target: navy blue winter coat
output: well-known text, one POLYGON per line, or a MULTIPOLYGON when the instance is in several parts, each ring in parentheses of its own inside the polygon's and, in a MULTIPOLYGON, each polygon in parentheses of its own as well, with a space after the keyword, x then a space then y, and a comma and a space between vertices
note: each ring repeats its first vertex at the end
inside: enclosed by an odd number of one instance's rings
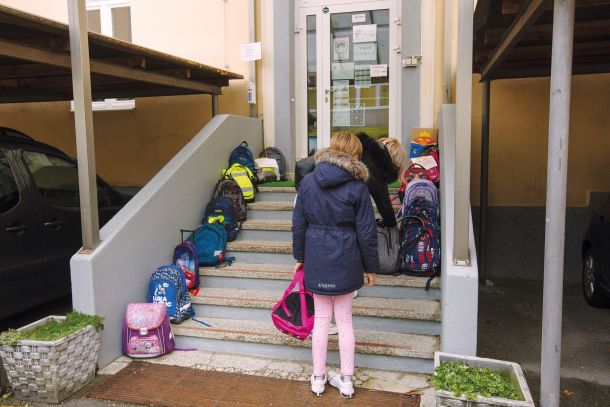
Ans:
POLYGON ((316 167, 314 172, 307 175, 301 182, 293 214, 293 255, 297 261, 305 261, 305 286, 313 293, 328 295, 340 295, 355 291, 364 285, 364 272, 375 273, 379 271, 376 224, 370 196, 365 183, 368 177, 368 171, 365 165, 347 154, 333 150, 327 149, 316 152, 316 167))

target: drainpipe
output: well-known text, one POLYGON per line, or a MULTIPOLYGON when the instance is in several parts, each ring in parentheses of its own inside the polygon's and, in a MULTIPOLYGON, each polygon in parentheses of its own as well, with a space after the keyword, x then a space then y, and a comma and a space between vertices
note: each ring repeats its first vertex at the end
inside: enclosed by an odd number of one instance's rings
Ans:
POLYGON ((562 303, 565 232, 566 197, 569 131, 573 40, 575 0, 554 0, 550 95, 546 209, 544 273, 541 362, 541 407, 558 407, 560 398, 561 338, 562 334, 562 303))
POLYGON ((482 105, 482 121, 481 144, 480 193, 479 240, 477 256, 478 260, 479 280, 479 284, 485 284, 487 279, 486 276, 487 230, 488 194, 489 133, 490 113, 490 101, 491 83, 488 79, 483 82, 482 105))
MULTIPOLYGON (((249 92, 253 92, 254 96, 252 100, 249 105, 250 109, 250 117, 256 118, 258 114, 257 112, 256 95, 256 61, 251 61, 249 68, 249 82, 248 87, 250 88, 249 92)), ((253 43, 256 42, 256 30, 255 7, 255 0, 249 0, 249 43, 253 43)))

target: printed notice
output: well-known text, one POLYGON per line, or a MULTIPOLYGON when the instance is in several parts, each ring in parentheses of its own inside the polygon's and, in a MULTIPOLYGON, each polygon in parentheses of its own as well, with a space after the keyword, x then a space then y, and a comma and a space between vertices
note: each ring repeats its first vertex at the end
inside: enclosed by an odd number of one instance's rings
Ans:
POLYGON ((357 43, 359 44, 354 44, 353 49, 353 61, 377 61, 377 43, 357 43))
POLYGON ((353 14, 352 17, 352 23, 362 23, 366 22, 366 14, 362 13, 360 14, 353 14))
POLYGON ((354 79, 354 62, 344 63, 332 63, 331 71, 332 80, 340 80, 345 79, 349 80, 354 79))
POLYGON ((372 42, 376 42, 377 40, 376 36, 377 32, 377 24, 369 24, 367 25, 359 25, 353 26, 353 42, 355 43, 372 42))
POLYGON ((261 41, 256 43, 242 44, 240 46, 240 53, 241 61, 253 61, 261 59, 261 41))
POLYGON ((333 119, 332 122, 333 127, 343 127, 350 126, 350 121, 351 115, 349 107, 348 109, 343 108, 341 109, 335 109, 332 111, 332 115, 333 119))
POLYGON ((336 61, 349 60, 349 37, 343 37, 339 38, 333 38, 333 60, 336 61))
POLYGON ((355 65, 354 75, 355 79, 355 88, 367 88, 371 86, 370 65, 355 65))
POLYGON ((333 108, 349 108, 350 104, 349 103, 349 80, 338 80, 333 82, 333 96, 332 94, 333 105, 332 103, 333 108))
POLYGON ((386 77, 388 76, 387 69, 387 64, 380 64, 376 65, 370 65, 370 76, 373 77, 386 77))
POLYGON ((365 105, 362 103, 353 103, 349 106, 351 107, 350 116, 350 126, 365 126, 365 105))

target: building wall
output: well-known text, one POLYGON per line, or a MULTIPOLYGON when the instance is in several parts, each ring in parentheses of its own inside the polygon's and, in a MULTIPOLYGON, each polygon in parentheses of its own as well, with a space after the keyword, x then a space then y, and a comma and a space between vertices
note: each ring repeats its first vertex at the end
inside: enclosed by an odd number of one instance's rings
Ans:
MULTIPOLYGON (((134 43, 244 75, 245 79, 232 81, 219 98, 219 112, 247 116, 250 112, 246 97, 246 90, 249 71, 248 64, 240 61, 239 45, 248 42, 248 0, 181 0, 180 7, 170 7, 168 2, 160 0, 131 0, 132 39, 134 43)), ((93 113, 96 148, 97 173, 114 186, 142 186, 184 145, 200 130, 211 117, 211 95, 136 98, 136 109, 128 111, 97 111, 93 113)), ((58 147, 74 157, 76 153, 73 115, 67 102, 0 105, 0 125, 20 130, 38 140, 58 147)), ((0 4, 67 23, 67 4, 65 0, 0 0, 0 4)))

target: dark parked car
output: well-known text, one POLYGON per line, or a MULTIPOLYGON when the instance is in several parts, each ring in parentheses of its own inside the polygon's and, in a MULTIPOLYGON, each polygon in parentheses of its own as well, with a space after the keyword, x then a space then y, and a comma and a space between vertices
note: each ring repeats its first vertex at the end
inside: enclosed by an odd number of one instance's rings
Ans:
MULTIPOLYGON (((56 148, 36 141, 20 132, 0 126, 0 286, 2 290, 0 297, 0 319, 28 308, 69 294, 71 289, 69 259, 82 246, 78 180, 76 161, 56 148)), ((100 225, 106 223, 125 203, 125 198, 98 177, 98 198, 100 225)))
POLYGON ((585 236, 582 249, 583 259, 583 290, 585 299, 589 305, 596 307, 610 307, 610 195, 602 205, 599 210, 595 211, 585 236))

